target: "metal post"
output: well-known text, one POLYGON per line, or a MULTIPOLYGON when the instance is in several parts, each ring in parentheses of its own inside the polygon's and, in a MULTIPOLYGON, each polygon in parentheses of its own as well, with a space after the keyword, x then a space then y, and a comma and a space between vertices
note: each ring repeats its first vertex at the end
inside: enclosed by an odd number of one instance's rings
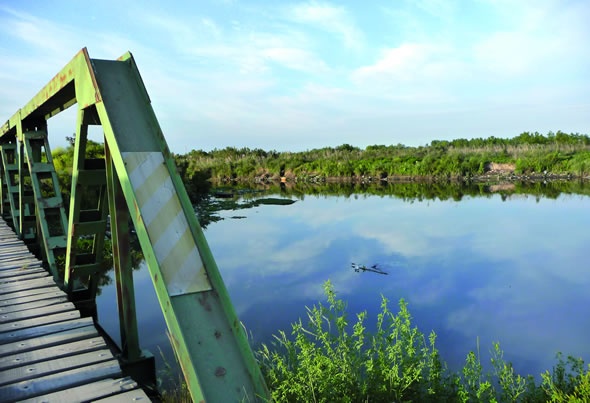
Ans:
POLYGON ((8 199, 8 205, 9 211, 7 213, 9 221, 17 234, 19 233, 18 218, 19 214, 17 201, 14 195, 18 193, 18 187, 14 182, 15 176, 18 176, 18 171, 16 149, 16 144, 12 143, 7 143, 0 145, 0 151, 5 178, 6 186, 6 195, 8 199))
POLYGON ((129 220, 129 212, 125 197, 122 190, 120 182, 115 170, 108 145, 105 140, 105 158, 107 173, 107 183, 111 230, 111 240, 116 283, 117 301, 120 328, 122 357, 120 357, 124 368, 135 380, 145 385, 155 387, 155 362, 153 357, 149 352, 140 350, 136 314, 133 274, 130 255, 129 220))
MULTIPOLYGON (((28 157, 25 150, 25 137, 22 119, 17 122, 17 133, 16 140, 17 146, 16 155, 18 160, 19 196, 19 221, 18 225, 20 238, 29 243, 36 238, 35 223, 35 203, 32 186, 31 187, 30 171, 28 163, 28 157), (29 181, 24 180, 29 176, 29 181)), ((37 127, 46 128, 46 120, 37 124, 37 127)))
POLYGON ((67 248, 64 279, 64 288, 70 293, 73 291, 75 282, 73 275, 73 267, 75 263, 77 251, 77 237, 73 236, 75 228, 74 227, 80 214, 80 210, 81 198, 79 194, 78 177, 79 173, 83 168, 84 155, 86 148, 88 126, 84 121, 85 109, 79 108, 77 116, 77 120, 72 173, 72 179, 67 232, 67 248))
POLYGON ((67 219, 63 206, 63 202, 47 138, 47 134, 44 130, 25 131, 22 137, 33 196, 27 196, 34 202, 27 204, 27 210, 36 212, 35 217, 25 216, 28 225, 39 238, 39 245, 44 255, 49 269, 57 283, 61 285, 61 277, 57 265, 57 256, 61 255, 66 247, 66 239, 67 219), (48 191, 53 195, 45 198, 42 180, 50 180, 51 187, 48 191), (42 148, 46 153, 46 162, 42 158, 42 148), (37 224, 34 228, 34 220, 37 224))
POLYGON ((115 273, 121 340, 123 354, 127 360, 133 361, 139 358, 141 354, 138 337, 135 302, 133 278, 130 256, 130 245, 128 221, 129 213, 119 180, 115 172, 108 146, 105 143, 105 156, 107 171, 107 183, 109 195, 109 205, 111 228, 111 235, 113 259, 115 273))
POLYGON ((16 145, 15 159, 17 160, 18 168, 18 175, 19 197, 18 209, 20 213, 18 219, 18 223, 15 223, 15 228, 18 227, 18 235, 20 239, 24 239, 25 235, 24 230, 24 218, 25 214, 24 205, 25 207, 24 198, 24 151, 22 139, 22 127, 19 122, 18 129, 18 135, 16 141, 17 147, 16 145))
POLYGON ((5 215, 5 199, 6 195, 4 190, 5 184, 3 164, 0 161, 0 217, 4 217, 5 215))

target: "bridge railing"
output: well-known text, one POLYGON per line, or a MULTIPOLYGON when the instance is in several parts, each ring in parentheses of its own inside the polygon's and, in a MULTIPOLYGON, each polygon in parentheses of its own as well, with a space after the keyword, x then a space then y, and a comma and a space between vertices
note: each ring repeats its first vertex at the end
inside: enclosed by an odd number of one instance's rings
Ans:
POLYGON ((117 60, 91 59, 83 48, 48 84, 0 128, 1 181, 0 185, 0 212, 12 224, 20 238, 42 257, 57 283, 81 306, 94 306, 99 272, 103 264, 103 247, 109 216, 122 348, 121 363, 139 378, 146 367, 154 364, 150 354, 141 350, 138 336, 132 271, 130 260, 129 217, 133 222, 186 382, 194 401, 252 401, 268 399, 268 391, 195 214, 151 105, 150 100, 132 55, 127 53, 117 60), (66 214, 48 141, 47 120, 75 104, 78 108, 69 210, 66 214), (104 132, 105 157, 99 159, 87 157, 86 147, 89 125, 101 125, 104 132), (80 250, 79 239, 91 240, 91 249, 80 250), (59 270, 60 262, 64 262, 64 273, 59 270))

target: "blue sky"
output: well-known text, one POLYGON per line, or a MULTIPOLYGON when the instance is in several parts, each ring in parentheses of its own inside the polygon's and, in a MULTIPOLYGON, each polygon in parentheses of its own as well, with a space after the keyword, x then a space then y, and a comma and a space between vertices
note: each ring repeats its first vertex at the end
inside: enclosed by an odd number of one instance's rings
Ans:
MULTIPOLYGON (((58 72, 85 45, 92 58, 115 59, 129 49, 134 54, 170 148, 176 152, 232 146, 284 150, 300 150, 348 143, 362 147, 372 144, 424 144, 436 139, 489 136, 510 137, 525 131, 590 132, 590 23, 590 1, 519 0, 445 1, 441 0, 340 2, 180 1, 170 5, 155 1, 45 2, 3 0, 0 5, 0 121, 5 121, 58 72)), ((49 121, 51 143, 58 146, 75 130, 74 108, 49 121)))

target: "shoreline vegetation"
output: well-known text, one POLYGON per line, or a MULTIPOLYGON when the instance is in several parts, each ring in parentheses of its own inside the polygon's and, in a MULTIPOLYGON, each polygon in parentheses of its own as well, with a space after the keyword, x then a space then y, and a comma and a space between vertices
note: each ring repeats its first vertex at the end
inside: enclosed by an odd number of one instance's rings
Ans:
POLYGON ((559 132, 543 134, 525 132, 513 138, 485 138, 446 140, 435 140, 424 146, 413 147, 402 145, 371 145, 363 149, 346 144, 299 152, 282 152, 257 149, 227 147, 210 151, 196 150, 175 156, 178 169, 185 182, 198 184, 208 180, 218 183, 245 182, 355 182, 368 183, 372 182, 445 181, 488 181, 492 179, 507 181, 586 178, 590 173, 590 139, 589 135, 559 132))
MULTIPOLYGON (((196 208, 202 226, 219 219, 215 214, 219 210, 235 210, 263 204, 289 204, 296 201, 266 197, 275 194, 302 199, 309 194, 339 195, 348 197, 362 193, 382 196, 391 195, 408 200, 460 200, 465 196, 489 197, 498 193, 507 198, 516 195, 556 198, 562 193, 590 195, 590 186, 585 179, 590 172, 590 136, 558 132, 545 135, 525 133, 511 139, 490 138, 469 140, 435 141, 425 147, 387 146, 370 146, 363 150, 349 145, 295 153, 229 148, 207 152, 194 150, 184 155, 175 155, 178 171, 196 208), (220 184, 227 189, 211 190, 220 184)), ((308 321, 306 325, 300 320, 292 325, 291 336, 280 330, 271 346, 252 347, 275 401, 463 401, 552 401, 557 402, 590 401, 590 368, 579 358, 557 356, 556 366, 541 375, 541 383, 535 383, 535 377, 516 374, 511 363, 505 363, 499 343, 494 343, 490 351, 490 370, 485 374, 479 351, 468 353, 464 367, 457 372, 448 371, 435 346, 436 333, 425 336, 413 325, 405 302, 401 299, 397 315, 388 310, 387 300, 383 297, 382 310, 377 317, 377 333, 370 334, 365 327, 366 312, 358 314, 356 324, 348 320, 344 302, 336 297, 330 282, 324 285, 328 306, 319 304, 308 310, 308 321)), ((74 142, 70 139, 70 147, 54 149, 53 156, 65 203, 69 203, 74 142)), ((183 379, 178 377, 177 386, 162 391, 163 401, 191 401, 183 379)), ((104 157, 103 145, 88 140, 87 153, 96 158, 104 157)))

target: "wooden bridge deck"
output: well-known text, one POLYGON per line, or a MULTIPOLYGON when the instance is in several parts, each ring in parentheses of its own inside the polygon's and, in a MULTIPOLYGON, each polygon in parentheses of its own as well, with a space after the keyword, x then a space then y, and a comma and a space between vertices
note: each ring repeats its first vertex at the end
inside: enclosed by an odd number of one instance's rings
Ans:
POLYGON ((39 260, 35 258, 7 224, 0 217, 0 401, 55 402, 72 402, 93 401, 108 402, 131 401, 150 401, 144 391, 130 378, 122 378, 122 372, 118 362, 95 327, 92 318, 82 318, 64 292, 59 289, 48 272, 43 269, 39 260))

